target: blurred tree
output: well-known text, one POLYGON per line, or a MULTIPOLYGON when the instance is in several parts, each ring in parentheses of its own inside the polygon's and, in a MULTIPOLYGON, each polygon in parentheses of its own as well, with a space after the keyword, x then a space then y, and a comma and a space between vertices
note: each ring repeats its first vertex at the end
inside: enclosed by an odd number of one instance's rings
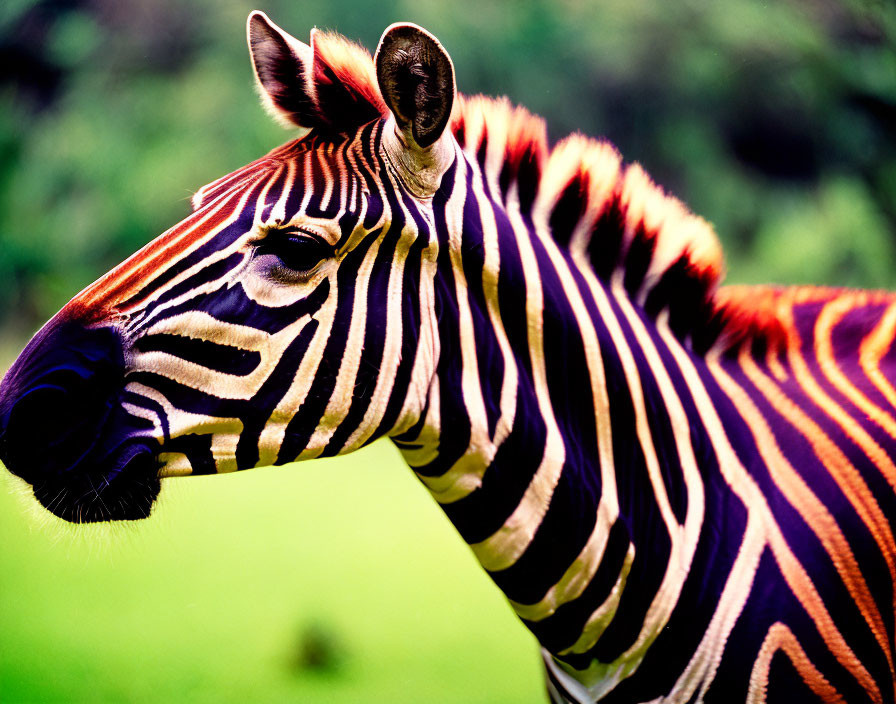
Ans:
MULTIPOLYGON (((300 4, 271 0, 261 8, 299 37, 314 25, 337 29, 373 49, 383 27, 396 20, 413 20, 436 32, 454 58, 462 91, 507 95, 547 118, 554 139, 574 130, 610 138, 628 159, 640 161, 655 179, 716 225, 727 251, 733 281, 801 281, 875 287, 896 286, 896 6, 883 0, 790 0, 776 4, 739 0, 724 3, 609 0, 598 4, 577 0, 457 0, 449 5, 431 0, 309 0, 300 4)), ((127 2, 108 0, 9 0, 0 9, 0 327, 7 337, 30 333, 76 291, 186 214, 191 191, 288 139, 258 108, 243 38, 243 21, 254 4, 238 0, 127 2)))

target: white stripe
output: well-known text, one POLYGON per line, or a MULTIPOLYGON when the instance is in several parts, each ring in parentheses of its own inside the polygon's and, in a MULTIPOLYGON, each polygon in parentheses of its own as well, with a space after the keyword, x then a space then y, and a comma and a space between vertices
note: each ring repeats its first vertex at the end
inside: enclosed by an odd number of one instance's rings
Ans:
POLYGON ((386 231, 384 229, 370 246, 357 272, 349 331, 335 386, 323 416, 320 420, 316 429, 300 456, 302 460, 318 457, 351 409, 354 391, 363 352, 367 318, 367 301, 370 276, 386 231))
MULTIPOLYGON (((463 208, 467 197, 466 182, 467 163, 465 159, 457 158, 456 183, 445 209, 446 225, 449 235, 448 252, 455 280, 455 300, 458 306, 458 330, 461 355, 462 373, 460 390, 470 422, 471 433, 468 448, 462 457, 445 473, 437 477, 419 476, 438 502, 447 504, 464 498, 481 485, 482 477, 492 460, 496 450, 488 435, 488 421, 479 377, 473 326, 462 259, 463 208)), ((456 393, 457 389, 450 389, 448 393, 456 393)))
MULTIPOLYGON (((401 356, 403 336, 402 303, 404 266, 415 239, 415 232, 406 224, 399 236, 390 270, 386 299, 386 319, 385 336, 382 359, 373 394, 362 421, 346 442, 341 452, 345 453, 361 447, 377 429, 383 418, 390 400, 401 356)), ((405 210, 405 223, 413 223, 413 218, 405 210)), ((392 186, 398 192, 398 186, 393 181, 392 186)))
MULTIPOLYGON (((526 306, 528 325, 528 343, 534 388, 538 405, 546 427, 546 439, 541 461, 519 504, 501 528, 484 541, 470 545, 473 551, 485 569, 495 571, 507 568, 516 562, 531 542, 548 508, 553 492, 560 477, 565 459, 565 447, 553 413, 546 375, 546 362, 544 353, 543 320, 544 299, 541 284, 541 274, 529 233, 520 215, 517 186, 515 182, 508 192, 507 212, 514 230, 522 262, 526 288, 526 306)), ((547 215, 543 213, 540 219, 547 228, 547 215)))

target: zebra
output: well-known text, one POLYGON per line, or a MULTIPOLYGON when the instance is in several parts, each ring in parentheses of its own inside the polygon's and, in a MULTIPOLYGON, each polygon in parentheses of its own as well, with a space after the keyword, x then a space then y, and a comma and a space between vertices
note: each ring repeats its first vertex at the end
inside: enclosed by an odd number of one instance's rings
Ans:
POLYGON ((348 453, 385 436, 395 444, 542 647, 549 698, 554 702, 894 701, 894 632, 896 437, 893 336, 896 329, 896 297, 888 293, 809 287, 722 287, 723 254, 713 229, 605 142, 574 134, 549 147, 544 121, 506 100, 458 94, 451 59, 432 33, 407 22, 387 27, 374 56, 338 34, 314 30, 305 45, 256 10, 247 19, 249 51, 261 99, 269 114, 299 135, 256 161, 197 190, 189 216, 78 294, 34 336, 0 383, 0 459, 50 512, 73 523, 147 518, 165 477, 226 472, 348 453))

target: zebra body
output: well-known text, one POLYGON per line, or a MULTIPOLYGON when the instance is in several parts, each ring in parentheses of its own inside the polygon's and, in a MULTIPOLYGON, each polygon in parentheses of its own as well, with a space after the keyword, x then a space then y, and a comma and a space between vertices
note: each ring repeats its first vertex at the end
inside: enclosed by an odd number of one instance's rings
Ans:
POLYGON ((148 516, 162 477, 230 471, 348 453, 385 435, 392 439, 543 647, 550 696, 557 702, 893 701, 895 429, 891 344, 896 323, 896 298, 888 294, 809 288, 717 288, 724 267, 714 232, 607 144, 575 135, 548 149, 543 122, 506 101, 455 96, 452 64, 435 38, 413 25, 395 25, 386 31, 375 59, 337 35, 314 33, 309 47, 255 12, 249 18, 249 44, 263 99, 273 114, 306 134, 195 193, 193 214, 75 297, 29 344, 0 386, 0 457, 48 509, 69 520, 107 520, 148 516))

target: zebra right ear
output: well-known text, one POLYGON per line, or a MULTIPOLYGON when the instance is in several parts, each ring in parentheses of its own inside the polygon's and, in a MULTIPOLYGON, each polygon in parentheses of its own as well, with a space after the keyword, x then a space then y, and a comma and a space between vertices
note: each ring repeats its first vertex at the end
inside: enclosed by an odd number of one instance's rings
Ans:
POLYGON ((270 20, 264 12, 254 10, 247 19, 247 36, 250 54, 257 83, 264 105, 270 114, 284 126, 308 128, 313 126, 317 118, 315 87, 313 81, 309 78, 312 74, 313 52, 312 48, 288 34, 270 20))
POLYGON ((375 58, 377 78, 381 92, 399 127, 422 149, 431 146, 444 131, 449 119, 455 95, 455 82, 453 65, 447 53, 435 37, 420 27, 410 23, 392 24, 383 34, 375 58))
POLYGON ((407 184, 419 195, 431 195, 437 187, 445 170, 454 158, 454 151, 447 140, 441 139, 449 122, 456 92, 453 65, 447 53, 435 37, 417 25, 404 23, 392 25, 384 32, 375 56, 377 80, 382 95, 395 120, 396 134, 385 134, 386 150, 402 166, 407 184))

